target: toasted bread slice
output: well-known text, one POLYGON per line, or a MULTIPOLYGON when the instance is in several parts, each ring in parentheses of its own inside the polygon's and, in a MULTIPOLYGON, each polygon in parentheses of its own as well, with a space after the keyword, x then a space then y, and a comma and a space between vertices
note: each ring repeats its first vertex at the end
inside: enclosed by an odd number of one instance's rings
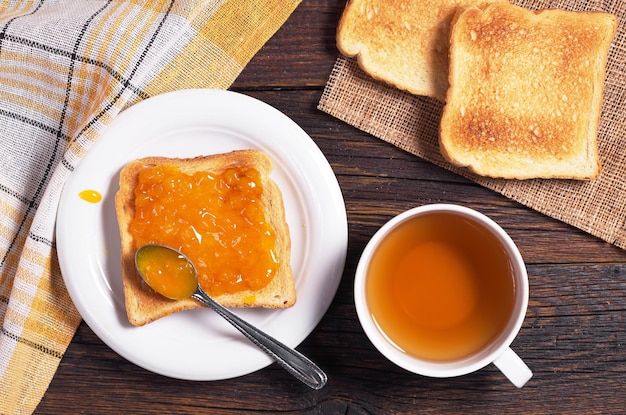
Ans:
POLYGON ((360 67, 372 77, 413 94, 432 97, 444 102, 448 85, 448 43, 450 24, 458 8, 473 5, 481 5, 503 0, 433 0, 415 1, 393 0, 350 0, 345 8, 337 30, 337 47, 342 54, 348 57, 356 57, 360 67))
POLYGON ((296 300, 295 284, 290 263, 291 243, 288 225, 286 221, 282 195, 279 188, 269 176, 272 169, 271 159, 264 153, 254 150, 241 150, 223 154, 185 159, 178 159, 159 157, 149 157, 132 161, 123 168, 120 174, 120 187, 115 199, 115 204, 121 239, 121 253, 122 275, 128 320, 134 325, 142 325, 179 311, 201 307, 194 299, 170 300, 156 293, 141 279, 134 266, 135 244, 129 228, 135 214, 135 189, 138 183, 139 174, 145 167, 165 164, 176 166, 184 173, 192 174, 198 171, 206 171, 217 175, 232 167, 253 167, 261 174, 263 189, 261 205, 265 213, 265 220, 270 223, 276 236, 274 252, 279 260, 279 267, 270 283, 258 291, 247 290, 214 296, 215 300, 227 307, 249 307, 284 308, 292 306, 296 300))
POLYGON ((535 12, 514 5, 498 3, 490 5, 483 10, 473 7, 459 12, 454 20, 450 38, 450 84, 440 126, 440 145, 443 156, 456 165, 465 166, 477 174, 492 177, 521 179, 542 178, 595 179, 600 173, 597 138, 608 51, 617 29, 617 18, 609 13, 567 11, 554 9, 535 12))

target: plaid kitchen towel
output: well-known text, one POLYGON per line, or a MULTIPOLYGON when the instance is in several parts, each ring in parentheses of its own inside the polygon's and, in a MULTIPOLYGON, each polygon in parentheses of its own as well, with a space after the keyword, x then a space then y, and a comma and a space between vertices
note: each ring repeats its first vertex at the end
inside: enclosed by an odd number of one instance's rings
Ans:
POLYGON ((82 157, 121 110, 145 98, 168 91, 190 88, 228 88, 251 58, 287 19, 301 0, 125 0, 0 0, 0 287, 0 414, 32 413, 44 394, 81 319, 65 288, 56 258, 54 231, 56 212, 63 184, 82 157))

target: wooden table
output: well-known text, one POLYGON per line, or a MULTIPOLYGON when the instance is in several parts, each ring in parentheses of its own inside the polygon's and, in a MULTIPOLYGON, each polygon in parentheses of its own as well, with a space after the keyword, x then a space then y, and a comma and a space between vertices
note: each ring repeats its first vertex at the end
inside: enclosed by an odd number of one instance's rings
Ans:
POLYGON ((89 414, 201 414, 269 413, 310 414, 387 414, 394 413, 447 414, 624 414, 626 401, 626 252, 574 228, 545 216, 372 137, 316 109, 337 54, 333 37, 345 0, 306 0, 244 70, 232 89, 263 100, 288 115, 310 135, 328 159, 343 191, 349 224, 349 242, 346 265, 339 289, 325 317, 298 349, 318 363, 329 375, 328 385, 320 391, 309 390, 276 365, 237 379, 213 382, 180 381, 154 374, 129 363, 108 347, 82 322, 36 414, 84 413, 89 414), (354 309, 352 289, 356 264, 367 241, 382 224, 407 208, 437 201, 467 205, 488 215, 508 231, 526 260, 530 281, 530 301, 525 323, 512 346, 534 371, 534 376, 524 388, 516 390, 492 364, 472 375, 449 379, 431 379, 408 373, 390 363, 376 351, 362 331, 354 309))

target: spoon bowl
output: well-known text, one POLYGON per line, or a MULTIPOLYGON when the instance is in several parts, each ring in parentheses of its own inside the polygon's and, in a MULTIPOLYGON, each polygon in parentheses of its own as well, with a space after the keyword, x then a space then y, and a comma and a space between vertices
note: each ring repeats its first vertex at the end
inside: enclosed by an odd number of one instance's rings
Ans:
POLYGON ((182 253, 170 247, 157 244, 148 244, 139 248, 135 255, 135 266, 139 274, 154 291, 168 298, 176 300, 187 298, 193 298, 216 312, 238 330, 249 340, 295 377, 308 386, 317 390, 322 388, 327 383, 327 375, 312 361, 297 351, 285 345, 271 336, 242 319, 221 305, 208 295, 199 285, 196 270, 192 262, 182 253))
POLYGON ((135 254, 135 265, 139 273, 146 283, 154 290, 165 297, 175 300, 178 300, 190 297, 196 292, 198 285, 197 273, 192 263, 181 253, 173 249, 162 245, 151 244, 140 247, 135 254))

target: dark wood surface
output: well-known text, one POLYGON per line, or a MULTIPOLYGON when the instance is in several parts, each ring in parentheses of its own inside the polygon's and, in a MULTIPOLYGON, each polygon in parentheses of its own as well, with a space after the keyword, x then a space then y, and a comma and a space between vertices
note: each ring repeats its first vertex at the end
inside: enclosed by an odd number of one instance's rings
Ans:
POLYGON ((108 347, 82 322, 36 414, 84 413, 89 414, 201 414, 277 413, 300 414, 608 414, 625 413, 626 397, 626 253, 590 235, 527 208, 448 171, 417 158, 356 129, 315 109, 338 52, 333 41, 344 0, 304 0, 288 21, 248 65, 231 89, 259 98, 286 113, 310 135, 327 157, 338 179, 345 199, 349 226, 349 241, 346 266, 336 297, 320 323, 298 349, 318 363, 329 375, 328 385, 320 391, 309 390, 276 365, 237 379, 212 382, 181 381, 154 374, 129 363, 108 347), (392 216, 412 207, 432 202, 446 202, 466 205, 489 215, 511 234, 527 264, 530 282, 530 300, 525 323, 512 346, 533 370, 534 376, 522 390, 514 388, 492 364, 471 375, 448 379, 432 379, 408 373, 383 358, 368 341, 356 317, 352 291, 355 268, 361 251, 374 232, 392 216))

